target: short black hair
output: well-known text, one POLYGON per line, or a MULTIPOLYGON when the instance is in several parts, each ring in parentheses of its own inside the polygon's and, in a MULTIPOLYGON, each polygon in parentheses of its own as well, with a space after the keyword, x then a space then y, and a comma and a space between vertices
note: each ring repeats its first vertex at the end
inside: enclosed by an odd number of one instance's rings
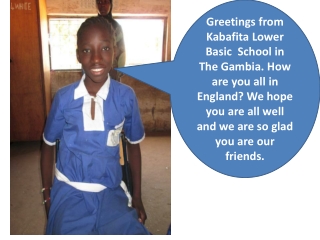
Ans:
POLYGON ((114 45, 116 45, 115 32, 115 31, 112 25, 109 20, 101 16, 96 16, 88 18, 81 24, 77 32, 77 43, 78 43, 84 30, 85 29, 93 25, 97 25, 101 26, 106 29, 107 33, 108 32, 112 37, 113 35, 114 45))

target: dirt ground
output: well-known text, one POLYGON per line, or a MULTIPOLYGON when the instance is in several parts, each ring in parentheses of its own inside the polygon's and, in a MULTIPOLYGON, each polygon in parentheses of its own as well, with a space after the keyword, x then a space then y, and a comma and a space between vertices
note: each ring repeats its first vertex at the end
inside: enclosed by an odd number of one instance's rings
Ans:
POLYGON ((147 137, 147 141, 143 141, 141 144, 142 158, 143 163, 142 166, 142 182, 143 200, 148 218, 145 225, 153 235, 161 235, 166 234, 171 221, 171 139, 167 136, 158 136, 156 137, 147 137))

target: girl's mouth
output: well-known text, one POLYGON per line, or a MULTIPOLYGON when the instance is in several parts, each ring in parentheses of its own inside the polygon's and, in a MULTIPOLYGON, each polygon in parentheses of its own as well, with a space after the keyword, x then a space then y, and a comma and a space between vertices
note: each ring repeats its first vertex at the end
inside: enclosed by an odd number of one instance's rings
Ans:
POLYGON ((94 69, 91 69, 92 74, 97 75, 98 75, 102 73, 104 69, 102 68, 98 68, 94 69))

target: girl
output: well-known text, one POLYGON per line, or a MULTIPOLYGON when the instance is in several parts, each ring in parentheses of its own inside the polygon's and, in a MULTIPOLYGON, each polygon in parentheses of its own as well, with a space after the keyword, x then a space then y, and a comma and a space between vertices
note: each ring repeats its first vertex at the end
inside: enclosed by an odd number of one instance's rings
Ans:
POLYGON ((81 80, 59 90, 55 95, 43 134, 44 141, 41 156, 41 168, 44 202, 48 218, 46 234, 149 234, 144 225, 146 215, 141 198, 141 156, 139 143, 144 139, 144 130, 135 93, 131 88, 110 78, 109 73, 112 67, 115 43, 115 34, 111 25, 105 18, 97 16, 87 19, 80 27, 77 34, 77 57, 85 73, 81 80), (119 135, 124 128, 128 142, 128 153, 131 165, 133 186, 132 207, 130 207, 130 197, 122 180, 122 174, 119 159, 119 135), (60 139, 59 149, 53 182, 52 185, 52 176, 54 161, 54 147, 56 139, 60 139))
POLYGON ((112 25, 115 30, 116 38, 116 50, 115 57, 113 63, 113 67, 110 72, 110 74, 111 78, 116 79, 114 80, 120 81, 121 77, 123 74, 122 73, 115 70, 115 68, 125 67, 126 55, 125 46, 122 28, 121 27, 119 23, 113 18, 112 13, 113 4, 113 0, 96 0, 96 4, 98 11, 98 15, 101 16, 105 17, 112 25))

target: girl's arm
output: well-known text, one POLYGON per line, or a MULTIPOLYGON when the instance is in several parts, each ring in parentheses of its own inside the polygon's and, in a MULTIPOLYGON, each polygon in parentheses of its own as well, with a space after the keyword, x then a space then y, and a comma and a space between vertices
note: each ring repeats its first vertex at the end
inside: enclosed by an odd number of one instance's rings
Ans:
POLYGON ((53 176, 54 153, 54 146, 50 146, 43 142, 41 150, 41 164, 40 162, 41 167, 42 185, 43 199, 45 202, 46 215, 48 216, 51 201, 50 200, 50 192, 52 184, 53 176))
POLYGON ((140 145, 138 144, 130 144, 129 141, 127 145, 128 153, 128 157, 131 169, 133 185, 133 189, 132 204, 134 208, 135 208, 137 212, 139 217, 139 221, 140 221, 144 224, 147 217, 142 201, 141 196, 141 156, 140 145))

